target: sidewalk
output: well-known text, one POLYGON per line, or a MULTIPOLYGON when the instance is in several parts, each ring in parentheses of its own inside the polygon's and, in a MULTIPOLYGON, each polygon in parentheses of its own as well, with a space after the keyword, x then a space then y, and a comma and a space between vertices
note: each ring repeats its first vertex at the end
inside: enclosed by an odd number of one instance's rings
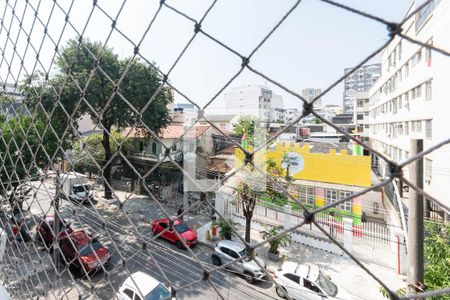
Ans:
MULTIPOLYGON (((177 214, 178 207, 174 207, 173 204, 165 203, 160 205, 155 201, 144 195, 140 195, 118 190, 114 190, 117 197, 116 199, 107 200, 102 197, 104 191, 95 191, 95 198, 99 200, 97 206, 99 206, 110 211, 117 211, 119 208, 119 204, 123 205, 122 211, 136 219, 148 223, 155 219, 155 212, 159 212, 161 218, 166 217, 161 208, 162 207, 167 212, 170 217, 176 216, 177 214)), ((196 215, 191 213, 184 217, 184 221, 188 226, 198 228, 210 220, 209 216, 196 215)))
MULTIPOLYGON (((355 299, 359 300, 364 299, 384 299, 379 292, 380 285, 358 265, 352 260, 346 257, 337 255, 293 242, 288 247, 280 247, 280 257, 285 256, 287 260, 302 263, 312 263, 317 265, 327 274, 331 276, 332 280, 337 284, 339 288, 343 289, 355 299), (363 289, 361 284, 364 284, 363 289)), ((376 264, 364 263, 365 266, 392 289, 395 290, 405 286, 404 276, 398 274, 394 271, 376 264)), ((267 255, 268 249, 268 244, 256 249, 257 255, 267 262, 268 272, 275 272, 284 261, 275 262, 268 259, 267 255)), ((197 230, 199 242, 204 245, 212 249, 217 243, 218 239, 211 241, 206 241, 206 230, 209 229, 211 235, 211 223, 209 222, 197 230)), ((251 230, 251 242, 255 243, 263 241, 259 231, 251 230)), ((238 226, 237 230, 240 235, 244 237, 244 226, 238 226)), ((233 237, 234 241, 239 238, 233 237)))

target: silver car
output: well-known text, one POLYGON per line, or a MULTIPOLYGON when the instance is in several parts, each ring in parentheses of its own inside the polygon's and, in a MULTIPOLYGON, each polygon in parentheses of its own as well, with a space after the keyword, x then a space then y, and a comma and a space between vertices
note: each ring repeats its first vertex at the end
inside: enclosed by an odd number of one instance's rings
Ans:
POLYGON ((264 278, 266 274, 265 273, 266 265, 264 261, 256 257, 253 260, 250 256, 246 258, 246 249, 244 244, 235 241, 227 240, 221 240, 216 246, 212 255, 212 261, 214 265, 219 266, 223 264, 228 264, 226 267, 240 274, 243 274, 247 282, 253 283, 257 280, 260 280, 264 278), (230 264, 231 261, 235 261, 234 262, 230 264), (263 266, 262 269, 259 265, 263 266), (257 265, 256 260, 258 263, 257 265))

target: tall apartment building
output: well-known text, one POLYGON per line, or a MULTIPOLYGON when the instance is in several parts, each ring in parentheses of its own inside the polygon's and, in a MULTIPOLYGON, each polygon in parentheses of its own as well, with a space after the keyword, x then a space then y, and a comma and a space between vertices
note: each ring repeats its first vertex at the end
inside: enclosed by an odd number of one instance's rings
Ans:
MULTIPOLYGON (((356 92, 361 92, 368 91, 378 79, 381 73, 381 64, 377 63, 375 64, 365 65, 361 67, 349 76, 345 78, 344 84, 343 107, 344 114, 354 114, 355 102, 356 101, 355 96, 356 92)), ((344 69, 344 73, 347 74, 353 69, 351 68, 344 69)))
MULTIPOLYGON (((401 161, 410 157, 410 145, 411 139, 421 139, 425 149, 449 138, 450 115, 450 58, 402 39, 396 38, 382 51, 382 75, 369 92, 369 136, 372 147, 388 156, 395 161, 401 161)), ((409 19, 403 27, 403 33, 414 39, 428 43, 444 49, 450 49, 450 1, 440 1, 434 0, 417 13, 415 17, 409 19)), ((448 185, 450 181, 450 146, 447 145, 427 155, 424 160, 424 190, 447 205, 450 205, 448 185)), ((386 163, 375 158, 376 166, 383 175, 386 171, 386 163)), ((447 214, 434 205, 427 209, 441 211, 433 214, 437 217, 448 218, 447 214)), ((416 6, 414 2, 407 13, 412 12, 416 6)), ((404 168, 404 174, 408 178, 408 168, 404 168)))
POLYGON ((254 116, 258 118, 263 122, 269 123, 270 122, 284 122, 284 115, 283 100, 281 96, 274 93, 268 87, 257 85, 247 85, 249 86, 237 87, 224 94, 225 102, 225 114, 246 115, 254 116))
MULTIPOLYGON (((307 88, 302 90, 302 94, 303 98, 309 102, 310 102, 316 97, 322 93, 322 90, 320 89, 311 88, 307 88)), ((322 107, 322 98, 318 98, 314 105, 316 107, 322 107)))

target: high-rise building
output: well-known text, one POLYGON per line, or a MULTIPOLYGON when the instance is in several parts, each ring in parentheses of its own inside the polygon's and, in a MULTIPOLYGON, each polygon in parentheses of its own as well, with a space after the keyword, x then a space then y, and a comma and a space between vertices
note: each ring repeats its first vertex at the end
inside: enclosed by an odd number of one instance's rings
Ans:
MULTIPOLYGON (((353 114, 355 106, 355 94, 358 92, 370 91, 369 90, 378 79, 381 74, 381 63, 372 64, 363 66, 345 78, 344 84, 343 106, 343 110, 345 114, 353 114)), ((346 68, 343 72, 347 75, 353 68, 346 68)))
MULTIPOLYGON (((424 150, 449 138, 450 117, 450 91, 449 87, 450 77, 450 58, 435 52, 427 48, 409 42, 396 36, 390 44, 382 51, 382 75, 369 92, 369 139, 372 147, 395 161, 402 161, 411 157, 410 150, 412 138, 422 140, 424 150)), ((403 26, 404 34, 415 40, 420 40, 444 49, 450 49, 450 1, 438 1, 434 0, 421 9, 414 17, 408 19, 403 26)), ((425 191, 448 206, 450 202, 448 195, 448 185, 450 181, 450 147, 447 145, 426 155, 423 160, 423 187, 425 191)), ((430 202, 426 210, 433 217, 448 218, 448 213, 430 202)), ((386 174, 388 166, 383 160, 373 156, 374 165, 382 175, 386 174)), ((403 175, 408 179, 409 171, 407 166, 403 168, 403 175)), ((418 4, 414 4, 409 10, 408 14, 415 10, 418 4)), ((407 200, 406 188, 402 196, 407 200)))
POLYGON ((237 87, 224 94, 225 102, 225 114, 246 115, 253 116, 258 118, 263 122, 269 123, 270 122, 284 122, 284 114, 283 101, 281 96, 273 93, 274 92, 267 87, 258 85, 247 85, 249 86, 237 87))
MULTIPOLYGON (((319 96, 322 92, 322 90, 320 89, 310 88, 306 88, 302 90, 302 97, 309 102, 311 102, 315 97, 319 96)), ((314 107, 321 107, 322 105, 322 100, 320 97, 319 100, 318 98, 314 104, 314 107)))

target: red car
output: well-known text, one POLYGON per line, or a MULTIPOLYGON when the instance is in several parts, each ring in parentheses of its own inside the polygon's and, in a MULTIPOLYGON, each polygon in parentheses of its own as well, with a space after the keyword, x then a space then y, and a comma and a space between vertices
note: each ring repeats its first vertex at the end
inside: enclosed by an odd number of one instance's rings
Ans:
POLYGON ((111 256, 108 249, 103 246, 98 240, 87 235, 82 229, 78 231, 74 231, 70 234, 63 237, 59 240, 59 246, 67 263, 73 265, 81 271, 81 273, 95 271, 99 269, 110 261, 111 256))
MULTIPOLYGON (((174 228, 184 240, 187 246, 191 247, 197 243, 197 234, 190 228, 181 221, 177 219, 174 223, 174 228)), ((164 218, 162 219, 157 219, 152 222, 152 231, 154 235, 155 235, 161 232, 169 226, 169 218, 164 218)), ((179 249, 184 247, 182 243, 178 237, 172 229, 171 229, 162 234, 161 237, 175 244, 179 249)))
POLYGON ((56 234, 54 231, 54 223, 55 219, 53 215, 48 215, 40 221, 36 227, 36 239, 41 242, 49 249, 51 249, 55 236, 61 237, 67 234, 72 233, 72 229, 69 222, 68 224, 64 219, 60 219, 58 231, 56 234))

